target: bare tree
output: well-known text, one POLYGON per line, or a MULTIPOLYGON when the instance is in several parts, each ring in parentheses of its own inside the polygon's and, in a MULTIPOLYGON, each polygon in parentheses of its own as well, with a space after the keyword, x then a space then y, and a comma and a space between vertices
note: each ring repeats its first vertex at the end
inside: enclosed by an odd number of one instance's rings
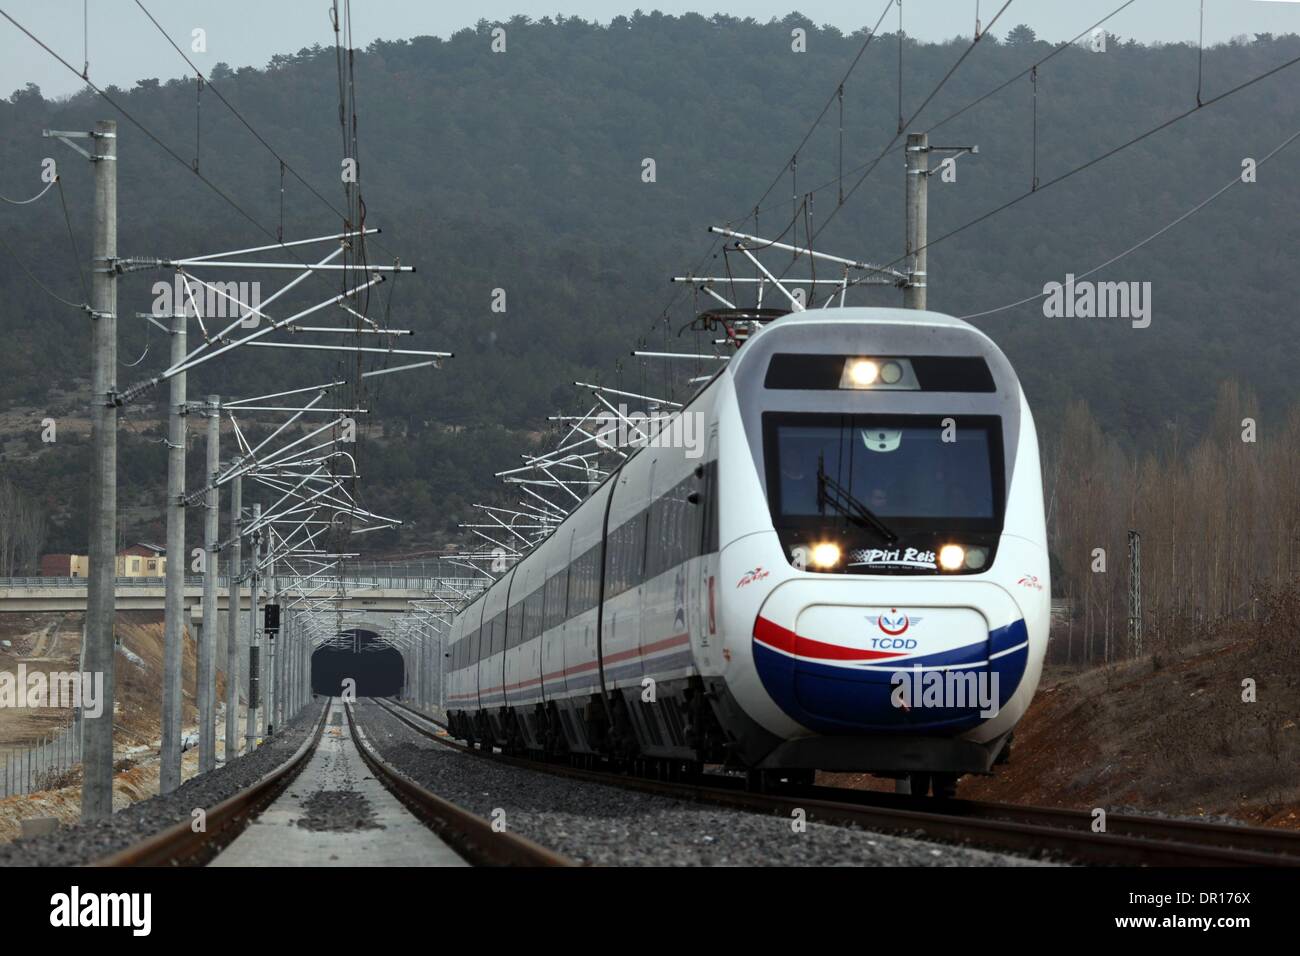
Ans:
POLYGON ((1293 581, 1300 567, 1300 416, 1300 404, 1287 415, 1263 419, 1255 399, 1233 382, 1224 382, 1203 436, 1194 444, 1172 423, 1159 445, 1143 454, 1130 453, 1101 432, 1085 403, 1075 401, 1066 410, 1058 440, 1044 459, 1045 486, 1050 490, 1049 539, 1061 572, 1057 590, 1073 608, 1063 647, 1054 648, 1053 660, 1096 662, 1116 660, 1134 653, 1126 638, 1128 588, 1127 531, 1134 528, 1142 535, 1144 614, 1147 623, 1174 634, 1178 643, 1190 643, 1209 623, 1228 617, 1254 617, 1260 592, 1293 581), (1105 551, 1105 570, 1101 572, 1097 549, 1105 551))
POLYGON ((0 576, 9 577, 25 572, 36 572, 39 568, 40 556, 46 539, 47 529, 46 515, 37 500, 25 493, 7 478, 0 478, 0 576))

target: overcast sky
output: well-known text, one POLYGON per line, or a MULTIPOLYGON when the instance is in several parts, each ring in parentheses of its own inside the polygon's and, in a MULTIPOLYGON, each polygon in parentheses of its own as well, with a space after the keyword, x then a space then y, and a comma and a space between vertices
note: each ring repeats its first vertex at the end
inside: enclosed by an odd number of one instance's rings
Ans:
MULTIPOLYGON (((519 12, 537 18, 559 12, 603 23, 639 8, 674 14, 693 11, 709 15, 716 11, 763 21, 797 10, 819 24, 832 24, 847 32, 875 22, 884 4, 880 0, 556 0, 352 0, 354 45, 363 46, 377 38, 390 39, 432 34, 445 37, 483 18, 502 21, 519 12)), ((2 8, 79 69, 84 59, 83 3, 89 5, 89 76, 99 84, 129 87, 144 77, 168 78, 184 74, 184 64, 132 0, 0 0, 2 8)), ((188 51, 190 31, 199 26, 207 32, 208 53, 192 55, 204 72, 221 60, 233 66, 264 66, 271 55, 334 42, 326 14, 327 0, 141 0, 167 30, 188 51)), ((1205 0, 1206 43, 1221 42, 1242 34, 1300 32, 1300 0, 1205 0)), ((0 18, 0 96, 35 81, 47 96, 74 93, 80 80, 5 21, 0 18)), ((1043 40, 1067 40, 1121 4, 1121 0, 1014 0, 993 31, 1001 36, 1018 23, 1028 23, 1043 40)), ((1145 42, 1196 39, 1201 0, 1138 0, 1108 24, 1110 31, 1145 42)), ((904 0, 904 29, 927 41, 971 34, 977 5, 986 21, 1004 0, 904 0)), ((885 23, 897 22, 892 12, 885 23)))

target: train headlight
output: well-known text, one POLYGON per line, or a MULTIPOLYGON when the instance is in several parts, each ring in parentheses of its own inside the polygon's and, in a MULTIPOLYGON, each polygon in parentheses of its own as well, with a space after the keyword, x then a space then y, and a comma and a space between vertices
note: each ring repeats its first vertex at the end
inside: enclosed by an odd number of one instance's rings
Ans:
POLYGON ((825 570, 837 566, 841 558, 841 551, 838 545, 830 542, 823 542, 813 546, 811 550, 811 562, 814 567, 825 570))
POLYGON ((849 356, 843 360, 838 388, 844 389, 871 390, 877 389, 892 390, 919 390, 920 386, 910 360, 901 358, 857 356, 849 356))
POLYGON ((939 564, 942 569, 948 571, 954 571, 960 569, 964 564, 966 555, 964 550, 961 546, 953 544, 947 544, 940 549, 938 557, 939 564))
POLYGON ((984 567, 988 559, 988 550, 981 547, 970 548, 966 553, 965 560, 965 567, 970 570, 979 570, 984 567))
POLYGON ((878 381, 880 374, 880 369, 876 362, 869 359, 851 359, 846 363, 845 375, 849 387, 860 388, 870 387, 878 381))

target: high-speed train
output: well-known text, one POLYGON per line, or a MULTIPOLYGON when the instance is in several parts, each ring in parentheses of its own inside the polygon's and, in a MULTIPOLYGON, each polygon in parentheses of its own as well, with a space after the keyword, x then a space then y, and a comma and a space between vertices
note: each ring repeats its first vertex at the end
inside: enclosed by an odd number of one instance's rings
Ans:
POLYGON ((712 762, 748 771, 757 780, 810 780, 814 770, 868 772, 897 779, 901 791, 950 794, 961 774, 992 772, 1037 687, 1049 631, 1049 568, 1038 445, 1030 410, 1010 362, 984 332, 938 312, 843 307, 793 313, 759 328, 653 441, 632 450, 602 484, 545 540, 454 619, 448 642, 446 704, 453 733, 482 745, 591 762, 652 762, 680 773, 712 762))

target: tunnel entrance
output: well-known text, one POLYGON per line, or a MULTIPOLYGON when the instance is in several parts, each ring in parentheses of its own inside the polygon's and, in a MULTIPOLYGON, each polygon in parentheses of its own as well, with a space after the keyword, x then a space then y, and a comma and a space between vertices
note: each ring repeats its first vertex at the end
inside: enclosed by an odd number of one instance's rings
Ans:
POLYGON ((401 691, 404 681, 404 659, 398 650, 380 640, 374 632, 359 628, 341 632, 350 640, 341 646, 331 645, 321 647, 312 652, 311 683, 313 693, 326 696, 341 696, 343 689, 343 681, 348 678, 354 680, 357 697, 383 697, 396 695, 401 691))

